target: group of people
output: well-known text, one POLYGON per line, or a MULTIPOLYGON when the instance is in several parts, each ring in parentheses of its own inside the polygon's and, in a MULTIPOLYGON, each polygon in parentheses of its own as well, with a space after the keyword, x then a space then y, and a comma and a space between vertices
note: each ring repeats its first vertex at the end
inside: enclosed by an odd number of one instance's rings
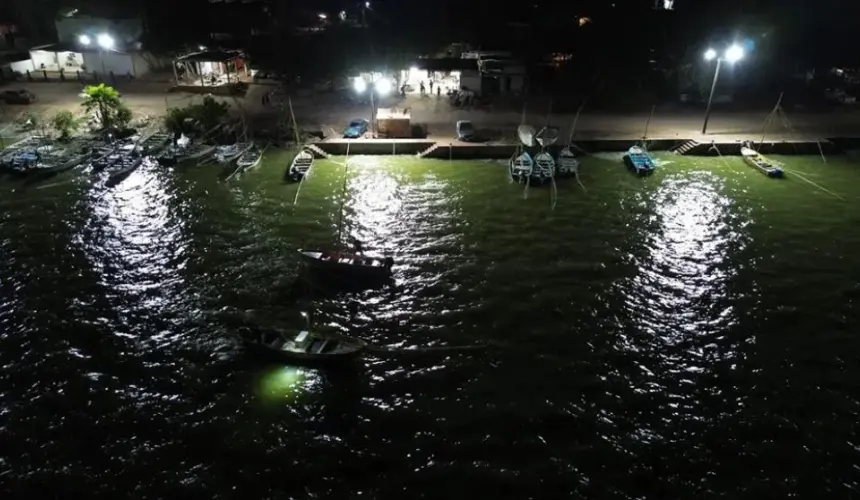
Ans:
MULTIPOLYGON (((432 96, 435 86, 437 99, 441 99, 441 85, 435 84, 433 80, 429 80, 429 95, 432 96)), ((419 84, 419 91, 421 96, 424 97, 428 95, 427 90, 427 86, 423 80, 419 84)), ((400 88, 400 92, 401 96, 405 98, 406 94, 407 85, 403 84, 400 88)))

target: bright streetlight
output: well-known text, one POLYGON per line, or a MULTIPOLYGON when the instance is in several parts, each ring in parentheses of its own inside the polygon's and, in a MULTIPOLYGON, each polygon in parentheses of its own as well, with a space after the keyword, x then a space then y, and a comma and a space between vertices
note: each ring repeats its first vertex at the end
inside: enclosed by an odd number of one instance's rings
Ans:
POLYGON ((722 65, 723 60, 733 64, 744 57, 744 51, 739 45, 731 45, 726 51, 723 57, 718 57, 717 53, 714 49, 710 48, 703 54, 706 61, 710 61, 716 58, 717 63, 708 101, 702 131, 702 135, 706 134, 710 114, 712 106, 712 101, 722 65))
POLYGON ((78 39, 80 44, 87 46, 91 43, 91 38, 87 35, 84 34, 80 35, 78 39))
POLYGON ((354 88, 357 93, 362 93, 366 90, 367 86, 367 84, 363 78, 361 77, 357 77, 354 82, 354 88))
POLYGON ((365 4, 365 8, 370 8, 370 1, 366 1, 365 4))
POLYGON ((114 39, 109 35, 105 33, 98 35, 97 40, 99 46, 105 49, 109 49, 113 48, 114 44, 114 39))
POLYGON ((732 63, 737 61, 743 58, 744 54, 744 50, 740 46, 736 45, 732 45, 725 53, 725 58, 728 62, 732 63))
POLYGON ((383 78, 375 83, 375 89, 377 93, 381 96, 385 96, 391 92, 392 86, 391 82, 388 78, 383 78))

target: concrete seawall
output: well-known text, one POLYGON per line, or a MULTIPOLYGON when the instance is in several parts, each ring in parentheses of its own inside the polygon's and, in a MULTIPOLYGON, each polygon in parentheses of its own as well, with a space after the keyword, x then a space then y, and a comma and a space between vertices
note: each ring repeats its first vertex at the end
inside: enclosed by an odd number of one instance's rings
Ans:
MULTIPOLYGON (((443 141, 400 139, 359 139, 355 140, 328 140, 314 144, 329 155, 419 155, 424 158, 443 159, 499 159, 510 158, 517 150, 518 144, 479 144, 443 141)), ((846 149, 860 148, 860 138, 835 138, 816 141, 783 141, 765 142, 757 146, 762 154, 801 155, 834 154, 846 149)), ((679 154, 694 156, 739 155, 742 144, 738 141, 724 141, 698 142, 691 140, 665 139, 647 140, 649 151, 673 151, 678 150, 679 154)), ((621 139, 617 140, 587 140, 574 142, 576 153, 615 152, 623 152, 636 143, 635 139, 621 139)), ((546 149, 556 155, 564 146, 557 144, 546 149)))

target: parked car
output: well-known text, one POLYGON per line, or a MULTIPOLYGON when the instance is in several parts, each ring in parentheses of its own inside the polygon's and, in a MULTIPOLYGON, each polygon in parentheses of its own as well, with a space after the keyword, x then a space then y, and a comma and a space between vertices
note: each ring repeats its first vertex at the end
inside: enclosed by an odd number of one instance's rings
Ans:
POLYGON ((348 127, 344 130, 343 135, 344 138, 362 138, 367 131, 369 126, 369 122, 365 119, 354 119, 349 123, 348 127))
POLYGON ((457 139, 461 141, 467 142, 475 140, 475 129, 471 121, 465 120, 461 120, 456 122, 456 129, 457 139))
POLYGON ((6 104, 30 104, 36 101, 36 96, 32 93, 23 89, 16 90, 8 90, 1 93, 2 99, 6 104))

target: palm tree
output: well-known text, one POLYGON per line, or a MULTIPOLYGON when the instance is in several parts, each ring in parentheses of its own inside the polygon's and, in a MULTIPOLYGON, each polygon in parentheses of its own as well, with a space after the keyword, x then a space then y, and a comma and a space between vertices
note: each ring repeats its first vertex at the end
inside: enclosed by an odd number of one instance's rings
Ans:
POLYGON ((102 130, 110 127, 115 124, 117 112, 122 105, 119 92, 111 86, 102 83, 97 85, 90 85, 86 86, 82 94, 84 101, 82 104, 89 114, 95 112, 95 116, 102 130))

